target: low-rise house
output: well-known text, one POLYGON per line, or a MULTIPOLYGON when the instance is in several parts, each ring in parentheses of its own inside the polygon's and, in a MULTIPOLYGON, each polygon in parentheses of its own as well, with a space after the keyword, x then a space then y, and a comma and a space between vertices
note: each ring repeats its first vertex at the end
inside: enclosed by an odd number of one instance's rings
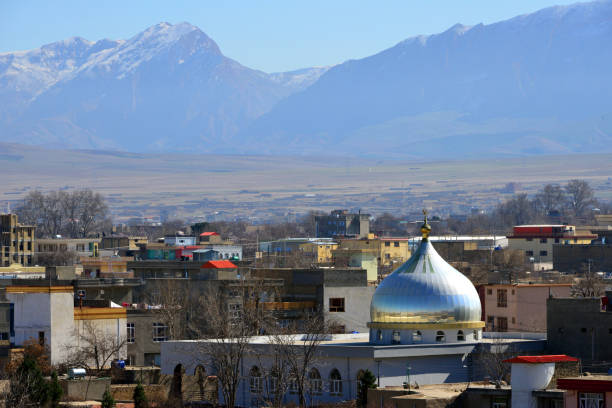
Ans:
POLYGON ((601 298, 548 298, 546 312, 548 347, 551 353, 569 353, 581 359, 585 370, 600 372, 609 368, 599 366, 598 362, 605 361, 612 361, 612 292, 607 292, 606 296, 601 298))
MULTIPOLYGON (((6 300, 12 304, 14 316, 14 335, 11 339, 11 343, 16 346, 22 346, 26 340, 34 340, 49 347, 50 364, 55 365, 64 363, 74 357, 75 347, 89 347, 88 342, 89 336, 96 335, 121 343, 125 343, 126 333, 126 310, 122 308, 98 307, 74 307, 74 291, 72 286, 53 286, 32 285, 28 286, 6 286, 6 300)), ((123 344, 114 355, 115 358, 126 357, 126 349, 123 344)), ((93 366, 95 361, 88 362, 93 366)), ((94 343, 89 345, 94 348, 94 343)))
POLYGON ((582 376, 562 378, 556 381, 558 388, 565 390, 564 403, 564 408, 612 408, 612 375, 585 375, 582 376))

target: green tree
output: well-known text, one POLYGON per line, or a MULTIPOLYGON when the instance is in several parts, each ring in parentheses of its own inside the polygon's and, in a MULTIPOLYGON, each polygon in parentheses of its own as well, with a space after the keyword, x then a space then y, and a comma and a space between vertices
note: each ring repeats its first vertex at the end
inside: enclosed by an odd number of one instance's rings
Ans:
POLYGON ((63 390, 59 384, 57 372, 53 371, 51 377, 51 381, 49 384, 49 397, 51 404, 53 408, 59 407, 59 403, 63 394, 63 390))
POLYGON ((134 390, 133 397, 134 404, 134 408, 148 408, 148 402, 146 397, 144 388, 141 383, 138 383, 134 390))
POLYGON ((376 388, 376 378, 370 370, 366 369, 358 378, 358 389, 357 402, 360 407, 365 407, 367 404, 367 393, 368 389, 376 388))
POLYGON ((115 406, 115 401, 112 396, 108 388, 107 388, 104 394, 103 395, 102 403, 101 404, 101 408, 114 408, 115 406))
POLYGON ((26 354, 21 364, 10 377, 10 391, 7 399, 6 406, 10 407, 29 406, 27 405, 43 406, 48 400, 48 385, 43 376, 42 372, 34 358, 26 354))

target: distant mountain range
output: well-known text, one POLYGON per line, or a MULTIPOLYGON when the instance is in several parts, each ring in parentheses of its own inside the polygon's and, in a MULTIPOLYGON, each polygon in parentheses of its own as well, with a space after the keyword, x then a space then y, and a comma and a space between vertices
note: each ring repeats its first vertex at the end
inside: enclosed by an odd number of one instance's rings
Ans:
POLYGON ((0 54, 0 140, 58 147, 119 149, 133 151, 186 151, 238 153, 366 155, 405 158, 451 158, 612 151, 612 0, 548 8, 491 25, 455 26, 440 34, 410 38, 373 56, 333 66, 270 74, 250 69, 222 55, 215 42, 193 25, 160 23, 126 41, 101 40, 93 43, 77 37, 29 51, 0 54))

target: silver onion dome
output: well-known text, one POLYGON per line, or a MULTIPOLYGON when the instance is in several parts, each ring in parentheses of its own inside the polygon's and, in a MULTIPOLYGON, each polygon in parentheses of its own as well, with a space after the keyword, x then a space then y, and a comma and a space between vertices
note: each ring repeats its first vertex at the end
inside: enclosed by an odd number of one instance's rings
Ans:
POLYGON ((423 238, 419 247, 408 261, 402 265, 383 280, 376 290, 372 298, 370 311, 371 317, 371 327, 378 323, 395 324, 469 324, 481 326, 481 304, 477 291, 469 279, 446 262, 435 250, 428 238, 430 228, 426 219, 422 228, 423 238))

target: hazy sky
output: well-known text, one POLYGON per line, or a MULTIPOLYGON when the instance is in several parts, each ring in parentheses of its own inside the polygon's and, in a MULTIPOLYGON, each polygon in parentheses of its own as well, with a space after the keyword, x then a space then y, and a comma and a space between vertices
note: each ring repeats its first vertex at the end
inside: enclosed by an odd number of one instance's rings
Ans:
POLYGON ((577 1, 551 0, 381 0, 377 1, 345 0, 249 0, 238 1, 226 0, 28 0, 0 0, 0 52, 36 48, 43 44, 74 36, 80 36, 90 40, 97 40, 102 38, 125 39, 162 20, 172 23, 187 21, 199 27, 217 42, 223 53, 247 66, 269 72, 290 70, 308 66, 336 64, 346 60, 364 57, 385 49, 410 36, 441 32, 458 22, 468 25, 482 23, 487 24, 557 4, 571 4, 577 1))

